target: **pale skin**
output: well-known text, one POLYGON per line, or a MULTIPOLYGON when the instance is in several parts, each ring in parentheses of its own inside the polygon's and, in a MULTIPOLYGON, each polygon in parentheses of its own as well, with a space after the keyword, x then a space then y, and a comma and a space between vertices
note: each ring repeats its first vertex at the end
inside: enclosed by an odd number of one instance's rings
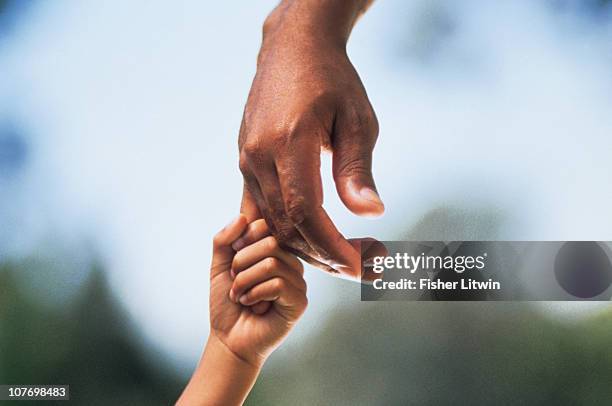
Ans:
POLYGON ((303 278, 303 267, 297 258, 280 248, 262 219, 248 224, 245 216, 240 215, 214 237, 213 256, 210 273, 210 333, 201 359, 187 386, 176 405, 240 405, 244 402, 268 356, 280 345, 304 312, 307 305, 306 284, 303 278), (231 246, 240 236, 250 242, 237 252, 231 246))
MULTIPOLYGON (((282 246, 319 268, 345 277, 359 279, 361 270, 359 252, 337 229, 323 207, 323 196, 320 171, 320 156, 323 151, 331 152, 333 160, 333 175, 339 197, 349 210, 358 215, 377 216, 383 213, 384 206, 377 192, 372 173, 372 155, 378 134, 378 122, 363 85, 346 52, 346 44, 356 20, 368 9, 371 0, 282 0, 264 22, 262 43, 257 62, 257 70, 247 101, 239 134, 240 166, 245 184, 242 201, 242 211, 249 221, 263 217, 282 246)), ((238 240, 236 249, 243 244, 238 240)))

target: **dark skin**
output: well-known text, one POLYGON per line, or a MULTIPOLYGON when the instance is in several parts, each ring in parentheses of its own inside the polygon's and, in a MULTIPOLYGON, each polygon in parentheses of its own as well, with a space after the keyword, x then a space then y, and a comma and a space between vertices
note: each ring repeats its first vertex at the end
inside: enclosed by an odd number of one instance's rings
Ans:
POLYGON ((320 156, 323 151, 331 152, 333 159, 333 175, 339 197, 349 210, 358 215, 373 216, 382 214, 384 206, 378 195, 371 171, 373 150, 378 134, 378 122, 361 81, 346 53, 346 44, 353 26, 371 2, 362 0, 283 0, 271 13, 264 24, 262 44, 257 63, 257 71, 247 100, 239 136, 240 166, 245 182, 242 204, 242 211, 249 221, 263 217, 272 232, 284 247, 319 268, 350 278, 360 278, 360 257, 357 243, 349 241, 339 232, 323 208, 323 196, 320 171, 320 156))

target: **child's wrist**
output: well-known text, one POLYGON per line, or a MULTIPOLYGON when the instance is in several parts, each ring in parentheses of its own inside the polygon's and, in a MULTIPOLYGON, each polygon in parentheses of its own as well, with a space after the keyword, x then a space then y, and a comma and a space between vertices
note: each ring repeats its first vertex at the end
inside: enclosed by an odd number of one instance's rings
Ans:
POLYGON ((211 334, 206 344, 203 356, 190 381, 177 404, 182 405, 242 405, 258 376, 261 366, 253 364, 239 357, 234 353, 215 335, 211 334))
POLYGON ((256 354, 247 357, 237 353, 231 349, 215 334, 211 332, 208 338, 205 349, 204 356, 206 356, 207 352, 212 355, 217 359, 221 359, 236 368, 246 371, 250 371, 259 372, 266 360, 267 359, 256 354))

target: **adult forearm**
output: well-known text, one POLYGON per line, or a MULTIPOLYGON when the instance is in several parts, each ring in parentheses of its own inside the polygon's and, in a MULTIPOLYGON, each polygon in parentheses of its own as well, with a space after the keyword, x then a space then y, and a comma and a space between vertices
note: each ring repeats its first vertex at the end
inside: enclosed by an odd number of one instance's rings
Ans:
POLYGON ((323 42, 341 47, 345 46, 355 22, 367 9, 374 0, 282 0, 278 6, 271 12, 264 24, 264 46, 267 40, 276 40, 279 33, 287 40, 297 45, 305 41, 313 41, 317 43, 323 42))

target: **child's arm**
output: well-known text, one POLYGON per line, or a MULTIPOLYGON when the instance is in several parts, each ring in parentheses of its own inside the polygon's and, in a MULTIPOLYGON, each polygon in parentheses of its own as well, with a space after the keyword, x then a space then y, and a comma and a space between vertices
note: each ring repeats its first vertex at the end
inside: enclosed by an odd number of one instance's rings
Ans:
POLYGON ((201 360, 179 400, 176 405, 242 405, 253 385, 259 373, 261 366, 250 365, 237 357, 211 333, 208 340, 201 360))
POLYGON ((279 248, 274 237, 270 236, 263 220, 259 220, 247 226, 244 216, 240 216, 216 235, 213 244, 213 255, 210 280, 210 313, 211 331, 201 360, 185 390, 178 401, 177 405, 241 405, 251 389, 263 364, 271 352, 280 344, 303 313, 307 305, 306 292, 302 265, 298 259, 279 248), (241 242, 238 253, 232 248, 232 244, 242 235, 241 242))

